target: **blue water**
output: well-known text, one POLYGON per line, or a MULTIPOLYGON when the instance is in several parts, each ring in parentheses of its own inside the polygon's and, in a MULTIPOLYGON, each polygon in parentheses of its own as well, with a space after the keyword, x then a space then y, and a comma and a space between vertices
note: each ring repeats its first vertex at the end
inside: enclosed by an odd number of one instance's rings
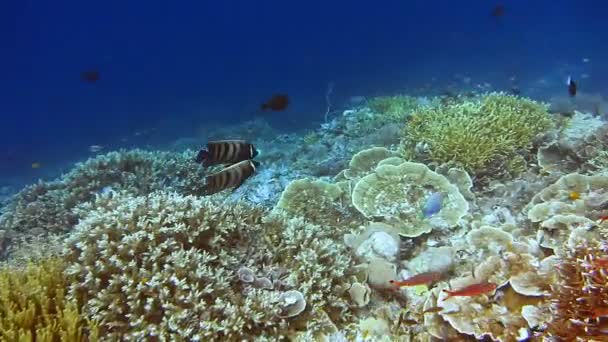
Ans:
POLYGON ((288 93, 293 102, 286 112, 264 115, 274 128, 285 131, 317 127, 325 111, 325 93, 329 83, 335 84, 331 103, 343 107, 352 95, 370 96, 403 93, 426 95, 420 88, 430 84, 429 94, 451 84, 464 87, 489 81, 494 89, 509 88, 511 76, 516 76, 523 94, 542 98, 566 91, 563 84, 568 74, 590 76, 578 82, 581 91, 608 95, 608 31, 606 19, 607 1, 446 1, 333 1, 321 0, 295 1, 239 0, 170 2, 150 1, 61 1, 9 0, 0 11, 0 177, 4 182, 29 181, 61 171, 69 162, 89 156, 88 145, 99 144, 109 149, 146 145, 161 146, 181 137, 195 137, 200 128, 211 123, 234 123, 255 118, 260 103, 276 92, 288 93), (93 85, 82 82, 79 73, 90 68, 100 70, 101 80, 93 85), (506 15, 497 19, 489 14, 493 6, 503 3, 506 15), (31 162, 40 162, 43 168, 31 169, 31 162), (540 78, 548 81, 540 88, 536 86, 540 78), (471 77, 471 84, 463 84, 464 77, 471 77), (136 135, 141 130, 154 133, 136 135))

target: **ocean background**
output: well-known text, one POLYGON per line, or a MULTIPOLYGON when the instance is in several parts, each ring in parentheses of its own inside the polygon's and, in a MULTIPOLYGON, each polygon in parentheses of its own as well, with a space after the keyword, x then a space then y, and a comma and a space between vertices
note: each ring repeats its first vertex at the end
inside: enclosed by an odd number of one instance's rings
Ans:
POLYGON ((350 97, 401 94, 432 96, 450 90, 508 90, 516 85, 523 95, 542 100, 566 93, 566 77, 571 74, 578 82, 580 92, 608 95, 608 25, 606 18, 608 3, 604 1, 418 1, 264 1, 190 1, 176 3, 153 1, 46 1, 22 0, 3 3, 0 19, 0 183, 18 190, 23 184, 56 177, 70 169, 74 162, 93 156, 88 146, 103 145, 105 151, 135 147, 164 149, 180 138, 201 138, 200 132, 213 125, 227 125, 262 118, 281 133, 316 128, 323 122, 328 87, 332 86, 331 101, 333 110, 348 109, 350 97), (276 93, 288 93, 292 102, 285 112, 260 114, 259 105, 276 93), (80 72, 91 69, 99 70, 102 79, 92 85, 81 81, 80 72), (501 4, 506 10, 502 17, 491 16, 491 10, 501 4), (32 168, 32 163, 40 163, 40 168, 32 168))

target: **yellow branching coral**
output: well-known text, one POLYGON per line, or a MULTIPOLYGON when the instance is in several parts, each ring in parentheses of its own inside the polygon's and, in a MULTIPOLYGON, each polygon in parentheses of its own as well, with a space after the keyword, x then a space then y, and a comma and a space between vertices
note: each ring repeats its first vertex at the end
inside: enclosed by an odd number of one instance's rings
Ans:
POLYGON ((81 318, 77 302, 66 299, 67 281, 63 274, 64 264, 60 259, 52 258, 37 264, 30 264, 24 269, 15 269, 7 268, 0 270, 0 341, 37 341, 41 342, 62 341, 98 341, 96 324, 81 318))
MULTIPOLYGON (((544 105, 530 100, 500 93, 491 93, 483 96, 480 100, 449 104, 442 106, 420 108, 413 113, 405 128, 402 143, 402 152, 411 159, 423 159, 441 164, 450 162, 464 168, 468 171, 479 174, 489 174, 503 166, 508 166, 520 152, 528 149, 536 135, 552 127, 552 121, 544 105), (420 154, 423 149, 425 153, 423 158, 420 154)), ((522 163, 516 163, 519 171, 522 163)))

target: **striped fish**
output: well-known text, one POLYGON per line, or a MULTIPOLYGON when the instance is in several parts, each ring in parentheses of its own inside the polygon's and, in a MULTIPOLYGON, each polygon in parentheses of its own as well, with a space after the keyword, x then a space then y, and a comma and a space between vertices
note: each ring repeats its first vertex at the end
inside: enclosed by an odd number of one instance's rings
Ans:
POLYGON ((207 149, 200 150, 195 159, 197 163, 201 163, 205 168, 213 165, 222 164, 234 164, 245 160, 252 159, 257 156, 258 152, 253 145, 243 140, 222 140, 218 141, 211 141, 207 143, 207 149))
POLYGON ((239 187, 250 177, 254 174, 259 163, 252 160, 245 160, 227 167, 220 171, 212 174, 206 177, 206 183, 204 191, 204 195, 211 195, 222 191, 229 188, 233 188, 235 190, 239 187))

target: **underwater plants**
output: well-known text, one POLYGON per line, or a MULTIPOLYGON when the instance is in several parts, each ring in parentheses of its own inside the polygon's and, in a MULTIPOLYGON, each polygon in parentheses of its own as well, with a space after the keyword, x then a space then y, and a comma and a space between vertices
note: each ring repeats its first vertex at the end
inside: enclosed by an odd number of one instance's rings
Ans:
POLYGON ((413 112, 404 129, 400 151, 408 158, 441 164, 449 163, 462 167, 469 172, 478 175, 488 175, 498 171, 505 165, 509 174, 523 171, 521 158, 529 158, 524 152, 529 149, 536 136, 552 127, 552 121, 545 106, 532 100, 501 93, 489 93, 476 100, 467 100, 461 103, 449 103, 445 105, 419 108, 413 112))
POLYGON ((0 341, 38 341, 42 342, 63 341, 98 341, 97 324, 92 321, 84 319, 79 312, 79 307, 76 300, 69 300, 66 296, 68 281, 63 273, 66 264, 58 258, 51 258, 36 264, 30 264, 23 269, 4 268, 0 270, 0 341))

